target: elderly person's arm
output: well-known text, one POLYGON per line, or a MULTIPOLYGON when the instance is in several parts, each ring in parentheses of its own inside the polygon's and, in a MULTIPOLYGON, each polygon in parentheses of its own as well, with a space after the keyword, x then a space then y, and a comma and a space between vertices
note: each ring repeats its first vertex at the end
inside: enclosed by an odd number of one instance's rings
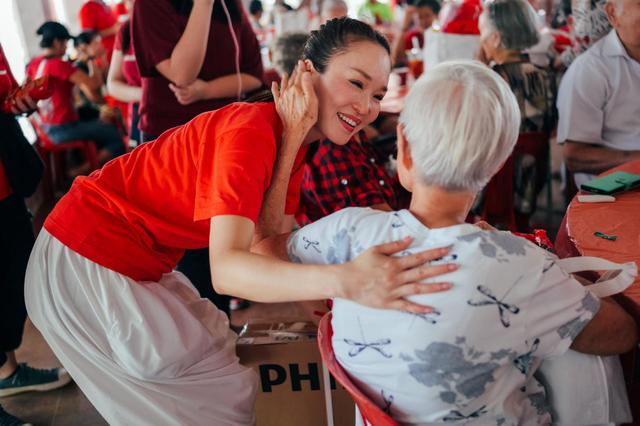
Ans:
POLYGON ((575 173, 578 172, 594 174, 598 174, 612 168, 629 161, 640 159, 640 150, 628 151, 617 150, 600 145, 595 145, 583 142, 579 142, 571 140, 566 140, 563 147, 563 157, 568 169, 575 173))
POLYGON ((575 339, 570 348, 579 352, 598 355, 613 355, 627 352, 633 348, 638 342, 638 329, 636 324, 632 317, 619 306, 615 301, 610 298, 606 298, 601 300, 600 308, 595 316, 575 339))

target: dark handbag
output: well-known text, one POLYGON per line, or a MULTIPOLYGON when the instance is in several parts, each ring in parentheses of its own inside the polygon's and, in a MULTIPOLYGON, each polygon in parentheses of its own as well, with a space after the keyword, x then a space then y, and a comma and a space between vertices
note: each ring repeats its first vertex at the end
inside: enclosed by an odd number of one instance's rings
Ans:
POLYGON ((18 195, 25 198, 30 196, 35 192, 42 177, 44 169, 44 165, 40 157, 32 145, 26 140, 18 123, 12 115, 0 111, 0 159, 3 163, 8 180, 13 192, 18 195))

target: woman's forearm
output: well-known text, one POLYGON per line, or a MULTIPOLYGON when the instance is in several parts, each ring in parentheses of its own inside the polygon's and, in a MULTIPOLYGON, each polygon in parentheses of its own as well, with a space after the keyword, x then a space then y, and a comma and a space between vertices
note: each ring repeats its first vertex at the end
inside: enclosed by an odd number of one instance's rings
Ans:
POLYGON ((204 62, 211 23, 212 11, 214 0, 200 0, 193 2, 193 6, 184 32, 173 50, 171 55, 167 77, 178 86, 185 86, 194 81, 200 72, 204 62))
POLYGON ((273 169, 271 183, 265 194, 261 212, 258 220, 253 242, 258 242, 264 239, 281 233, 285 207, 286 197, 292 170, 299 147, 304 136, 296 132, 283 134, 282 141, 275 164, 273 169))
POLYGON ((120 80, 112 79, 108 81, 107 87, 109 94, 119 101, 129 103, 135 102, 139 102, 141 98, 142 92, 141 87, 131 86, 120 80))
POLYGON ((341 265, 304 265, 291 263, 274 258, 254 254, 242 249, 232 249, 221 253, 217 253, 214 260, 212 255, 212 277, 215 290, 222 294, 227 294, 255 301, 268 303, 325 299, 339 296, 341 265))
POLYGON ((205 98, 208 99, 225 98, 236 97, 240 88, 243 93, 254 91, 262 86, 262 81, 252 75, 241 73, 240 76, 240 87, 238 87, 239 82, 238 77, 236 74, 227 75, 208 81, 206 89, 205 98))

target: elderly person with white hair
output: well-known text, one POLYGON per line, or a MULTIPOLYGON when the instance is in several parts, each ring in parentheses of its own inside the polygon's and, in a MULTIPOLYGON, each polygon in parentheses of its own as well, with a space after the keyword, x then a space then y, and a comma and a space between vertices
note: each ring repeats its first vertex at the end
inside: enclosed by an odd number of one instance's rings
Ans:
POLYGON ((402 238, 413 238, 412 246, 403 255, 435 246, 451 246, 450 254, 436 262, 444 266, 454 261, 460 266, 449 267, 450 273, 439 278, 451 283, 450 291, 407 299, 435 307, 430 313, 417 315, 401 311, 374 309, 342 299, 333 299, 333 345, 336 357, 359 387, 400 424, 427 424, 446 422, 488 425, 535 425, 551 423, 544 389, 533 376, 543 359, 564 354, 569 348, 590 354, 613 354, 628 351, 638 339, 634 320, 610 299, 599 299, 564 271, 558 258, 523 239, 505 232, 486 230, 464 222, 475 196, 504 163, 514 147, 520 125, 519 107, 506 81, 478 62, 458 61, 438 65, 417 82, 408 95, 398 130, 398 169, 403 185, 413 193, 409 210, 386 212, 365 208, 347 208, 303 228, 289 237, 287 247, 290 259, 303 263, 333 264, 346 262, 373 245, 402 238))
MULTIPOLYGON (((480 58, 505 79, 516 97, 521 115, 520 132, 543 132, 550 135, 556 123, 555 96, 555 81, 550 73, 546 69, 533 64, 525 50, 537 44, 540 38, 535 21, 535 12, 525 0, 497 0, 487 3, 479 21, 481 47, 480 58)), ((535 211, 537 195, 544 185, 544 164, 536 164, 541 160, 529 155, 519 155, 514 158, 514 207, 516 212, 522 215, 530 215, 535 211)))

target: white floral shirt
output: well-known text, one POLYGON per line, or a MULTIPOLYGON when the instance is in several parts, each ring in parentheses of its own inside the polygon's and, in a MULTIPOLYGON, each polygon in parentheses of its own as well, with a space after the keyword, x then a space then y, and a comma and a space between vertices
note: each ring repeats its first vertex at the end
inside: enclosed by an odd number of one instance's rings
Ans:
POLYGON ((410 236, 414 238, 412 245, 403 255, 434 247, 452 246, 450 254, 436 262, 453 262, 461 265, 457 271, 428 281, 451 281, 454 285, 451 290, 430 295, 412 296, 412 300, 437 308, 432 314, 419 315, 399 311, 374 309, 341 299, 333 300, 333 346, 337 359, 363 391, 401 424, 541 425, 551 423, 544 390, 533 376, 542 359, 560 355, 566 352, 574 339, 599 309, 599 300, 559 267, 554 256, 523 239, 506 232, 488 232, 468 224, 436 229, 428 229, 407 210, 383 212, 365 208, 346 208, 295 232, 287 242, 290 259, 300 263, 337 264, 351 260, 372 246, 410 236))

